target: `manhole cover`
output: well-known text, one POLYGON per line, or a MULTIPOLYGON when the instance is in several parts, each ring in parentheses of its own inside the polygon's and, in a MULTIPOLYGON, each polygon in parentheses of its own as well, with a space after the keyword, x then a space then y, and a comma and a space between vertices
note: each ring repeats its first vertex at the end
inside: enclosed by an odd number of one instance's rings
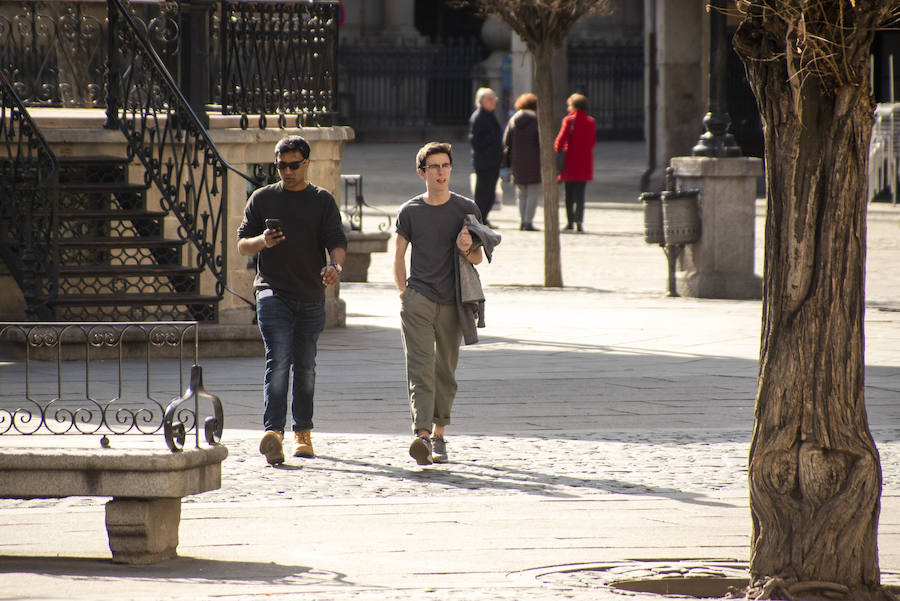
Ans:
MULTIPOLYGON (((716 598, 743 597, 749 578, 747 563, 735 560, 692 559, 688 560, 649 560, 549 566, 519 572, 509 576, 535 579, 544 584, 559 588, 606 588, 627 596, 639 596, 643 593, 679 598, 712 599, 716 598)), ((897 573, 882 570, 882 584, 892 590, 897 590, 900 577, 897 573)))
POLYGON ((735 560, 709 560, 684 560, 632 561, 589 564, 572 564, 539 568, 520 573, 550 586, 569 588, 608 588, 626 595, 641 593, 693 598, 722 598, 733 592, 741 595, 740 591, 746 586, 749 580, 746 563, 735 560))

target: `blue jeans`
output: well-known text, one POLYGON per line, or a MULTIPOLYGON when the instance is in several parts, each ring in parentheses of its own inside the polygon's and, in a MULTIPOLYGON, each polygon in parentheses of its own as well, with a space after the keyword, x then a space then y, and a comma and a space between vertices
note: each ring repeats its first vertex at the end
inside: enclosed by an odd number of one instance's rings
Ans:
POLYGON ((264 425, 266 431, 284 432, 286 423, 288 383, 293 368, 292 401, 291 405, 292 431, 312 430, 313 405, 317 341, 325 323, 325 301, 301 301, 277 295, 257 299, 257 312, 259 328, 265 345, 266 353, 264 392, 264 425))

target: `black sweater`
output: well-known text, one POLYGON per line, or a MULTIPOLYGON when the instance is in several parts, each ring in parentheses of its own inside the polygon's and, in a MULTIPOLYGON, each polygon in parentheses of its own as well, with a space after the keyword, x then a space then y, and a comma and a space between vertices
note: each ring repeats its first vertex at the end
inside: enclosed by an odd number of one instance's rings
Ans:
POLYGON ((245 207, 244 219, 237 231, 239 239, 257 236, 265 230, 265 218, 281 218, 285 238, 283 242, 270 248, 265 248, 259 253, 254 287, 258 290, 268 288, 298 300, 315 301, 324 299, 324 287, 320 273, 326 262, 326 251, 347 247, 347 240, 342 228, 340 214, 333 196, 325 190, 309 183, 303 191, 286 191, 279 182, 259 189, 252 194, 245 207))

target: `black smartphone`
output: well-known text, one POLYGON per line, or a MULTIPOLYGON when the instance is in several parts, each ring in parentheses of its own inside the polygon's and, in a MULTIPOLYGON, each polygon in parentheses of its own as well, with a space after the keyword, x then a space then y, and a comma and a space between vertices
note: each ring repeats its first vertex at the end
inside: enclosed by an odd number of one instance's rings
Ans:
POLYGON ((271 230, 282 231, 282 223, 280 219, 266 219, 265 222, 266 227, 271 230))

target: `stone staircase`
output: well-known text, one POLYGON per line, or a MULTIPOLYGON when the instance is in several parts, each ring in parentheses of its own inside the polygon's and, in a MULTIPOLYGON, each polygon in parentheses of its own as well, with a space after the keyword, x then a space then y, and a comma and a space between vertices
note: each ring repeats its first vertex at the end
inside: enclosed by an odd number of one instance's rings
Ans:
POLYGON ((146 199, 147 185, 127 182, 128 160, 108 157, 60 157, 59 196, 55 242, 57 246, 58 296, 50 304, 56 321, 111 321, 180 320, 217 321, 217 296, 199 294, 200 269, 186 265, 191 243, 182 239, 165 237, 163 211, 147 210, 146 199))

